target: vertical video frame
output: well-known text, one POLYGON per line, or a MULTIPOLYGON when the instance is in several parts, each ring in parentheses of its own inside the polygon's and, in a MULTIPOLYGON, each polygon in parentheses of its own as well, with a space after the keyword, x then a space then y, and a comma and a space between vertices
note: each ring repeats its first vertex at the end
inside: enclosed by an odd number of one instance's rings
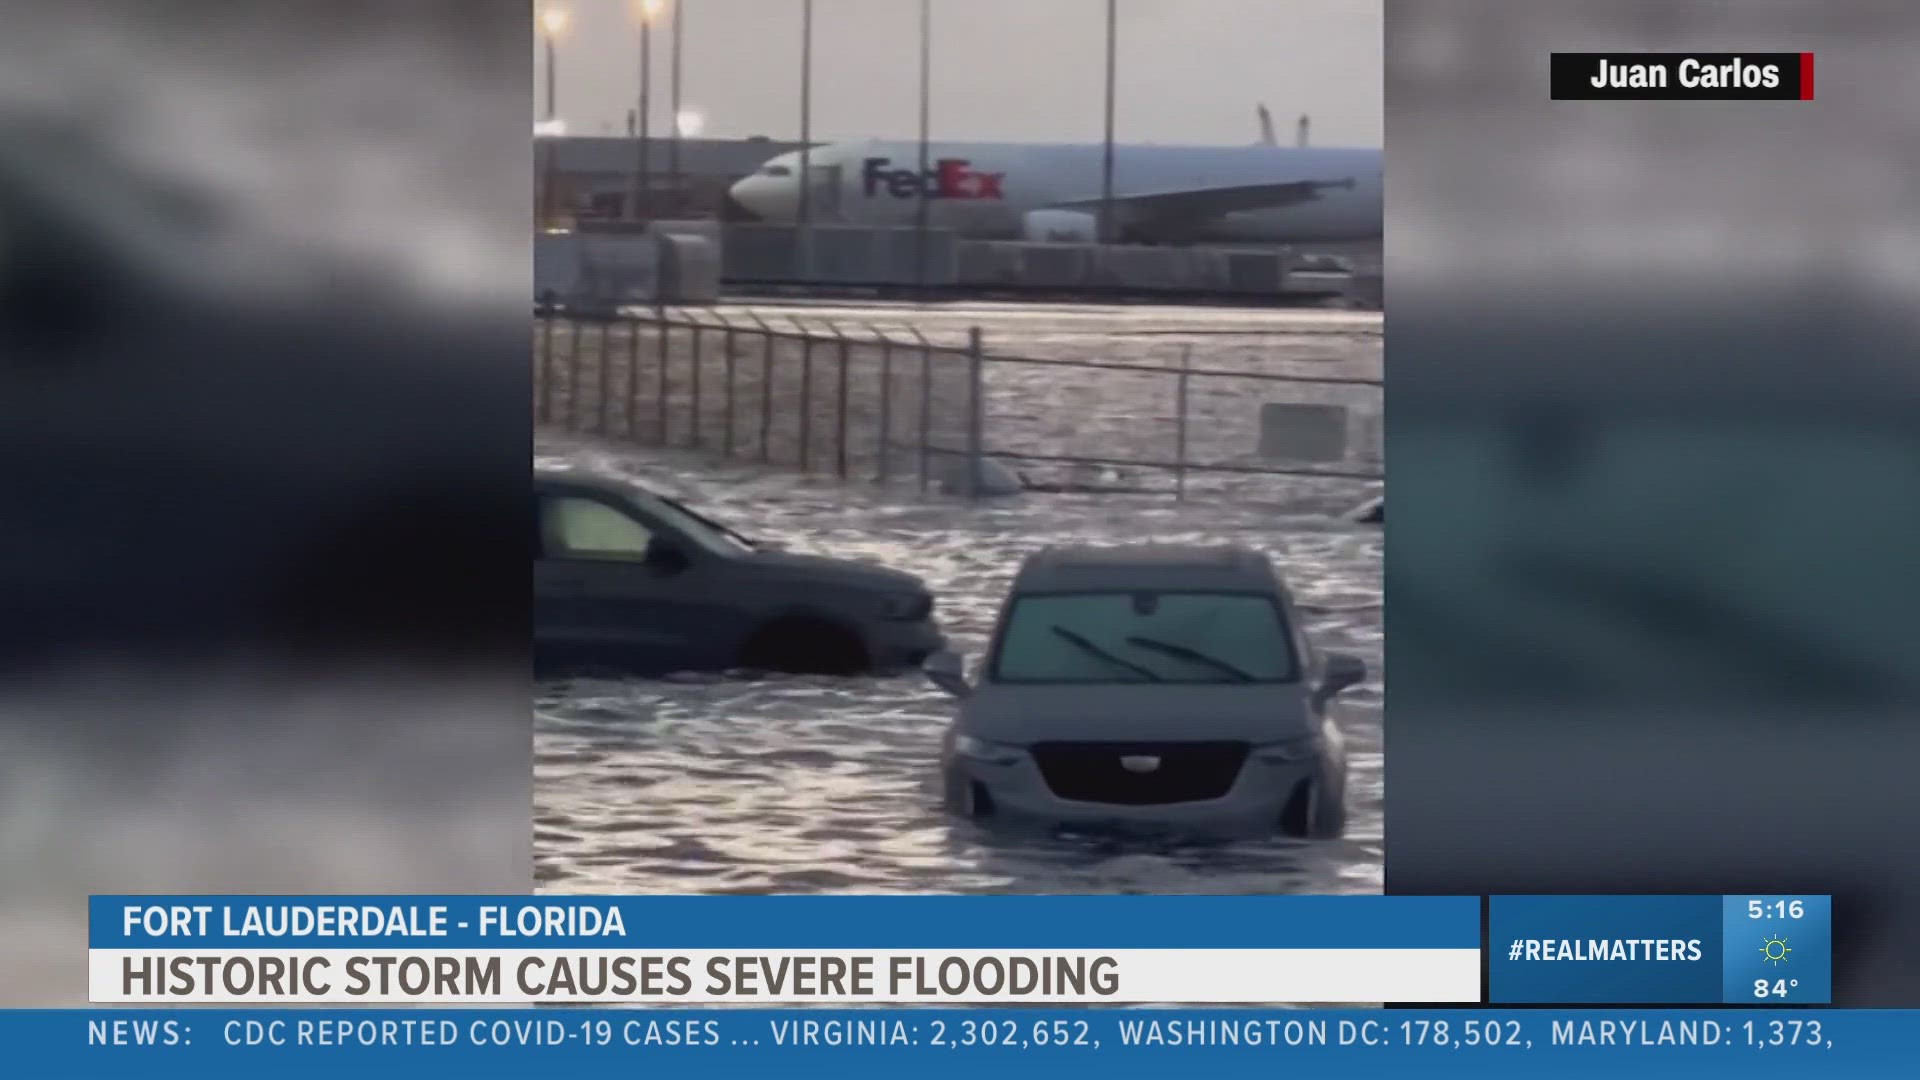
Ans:
POLYGON ((550 892, 1373 893, 1383 889, 1380 5, 1267 3, 972 5, 964 19, 941 3, 540 2, 535 11, 534 186, 535 882, 550 892))

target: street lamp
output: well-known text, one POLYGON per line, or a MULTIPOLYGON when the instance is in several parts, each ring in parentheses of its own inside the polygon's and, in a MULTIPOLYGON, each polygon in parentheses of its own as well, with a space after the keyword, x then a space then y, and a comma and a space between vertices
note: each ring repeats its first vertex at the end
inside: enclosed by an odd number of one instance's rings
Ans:
POLYGON ((811 111, 813 0, 802 0, 800 114, 800 131, 798 203, 796 216, 797 232, 796 252, 799 262, 801 281, 811 280, 812 271, 811 170, 811 111))
MULTIPOLYGON (((544 126, 549 135, 557 135, 559 131, 557 112, 557 62, 556 43, 566 32, 570 23, 570 14, 566 8, 553 3, 546 3, 539 11, 539 23, 544 45, 546 72, 546 120, 544 126)), ((543 147, 536 146, 544 151, 540 199, 542 216, 551 222, 554 216, 556 193, 556 144, 549 139, 543 147)))
POLYGON ((570 13, 566 8, 553 4, 547 4, 540 9, 539 20, 545 51, 546 73, 546 121, 551 128, 557 116, 556 70, 557 72, 556 43, 566 32, 570 24, 570 13))
POLYGON ((674 120, 669 147, 670 162, 669 167, 671 189, 676 200, 682 198, 681 169, 681 139, 686 132, 682 119, 685 114, 682 108, 681 84, 683 27, 687 0, 681 0, 672 20, 670 89, 671 109, 674 120))
POLYGON ((1116 0, 1108 0, 1106 14, 1105 126, 1103 146, 1102 190, 1097 232, 1099 243, 1112 243, 1114 226, 1113 207, 1115 121, 1115 88, 1117 25, 1116 0))
POLYGON ((651 26, 667 8, 666 0, 633 0, 633 10, 640 27, 640 45, 636 174, 632 200, 632 216, 639 219, 644 211, 651 211, 650 139, 651 26))

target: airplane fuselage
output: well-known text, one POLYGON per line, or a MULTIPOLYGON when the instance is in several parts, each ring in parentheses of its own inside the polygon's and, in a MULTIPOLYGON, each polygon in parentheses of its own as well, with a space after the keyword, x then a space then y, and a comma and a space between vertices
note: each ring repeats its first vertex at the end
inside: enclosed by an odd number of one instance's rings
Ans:
MULTIPOLYGON (((919 143, 878 141, 817 147, 807 153, 809 218, 815 223, 906 227, 916 223, 924 190, 928 225, 980 239, 1011 239, 1030 234, 1031 214, 1063 208, 1095 214, 1103 193, 1104 147, 1092 144, 930 143, 922 171, 919 143)), ((1279 242, 1371 240, 1382 233, 1382 154, 1376 149, 1128 145, 1114 147, 1113 194, 1117 200, 1171 192, 1299 182, 1349 182, 1290 205, 1182 216, 1179 220, 1139 220, 1117 212, 1115 225, 1138 238, 1172 242, 1279 242)), ((764 221, 796 222, 801 195, 801 152, 792 152, 773 159, 733 187, 734 199, 764 221)))

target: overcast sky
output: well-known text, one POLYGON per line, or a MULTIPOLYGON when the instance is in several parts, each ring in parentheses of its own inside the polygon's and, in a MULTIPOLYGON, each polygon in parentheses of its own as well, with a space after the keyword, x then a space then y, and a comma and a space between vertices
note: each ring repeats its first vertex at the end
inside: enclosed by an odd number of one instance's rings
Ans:
MULTIPOLYGON (((1267 102, 1283 141, 1291 141, 1294 120, 1302 111, 1312 115, 1315 145, 1380 145, 1382 137, 1382 0, 1119 0, 1117 138, 1124 142, 1247 143, 1256 136, 1255 102, 1267 102)), ((1105 0, 934 0, 932 129, 936 139, 1099 141, 1102 132, 1105 0)), ((702 114, 706 136, 794 138, 799 132, 800 0, 665 0, 685 7, 683 107, 702 114)), ((914 136, 917 130, 918 0, 814 0, 813 133, 821 140, 914 136)), ((568 8, 571 22, 558 47, 559 114, 573 134, 623 133, 638 90, 637 0, 535 0, 568 8)), ((671 10, 654 29, 653 129, 666 130, 671 10)), ((545 114, 545 63, 536 44, 535 117, 545 114)))

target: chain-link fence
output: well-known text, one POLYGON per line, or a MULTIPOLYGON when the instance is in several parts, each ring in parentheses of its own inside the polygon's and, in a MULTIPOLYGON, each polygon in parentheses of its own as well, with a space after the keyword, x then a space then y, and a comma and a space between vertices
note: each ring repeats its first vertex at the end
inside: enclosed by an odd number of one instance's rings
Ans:
POLYGON ((983 488, 974 465, 1034 489, 1163 491, 1176 497, 1258 498, 1260 484, 1275 477, 1380 478, 1380 380, 1374 376, 1273 371, 1257 351, 1195 362, 1190 346, 1160 363, 989 353, 979 329, 939 341, 914 328, 886 328, 789 313, 772 322, 756 313, 656 309, 616 318, 590 318, 543 310, 536 319, 534 408, 539 427, 658 446, 702 450, 783 469, 967 491, 983 488), (1275 455, 1276 427, 1300 422, 1334 423, 1337 452, 1306 461, 1275 455))
POLYGON ((662 446, 704 450, 783 468, 884 480, 913 476, 928 484, 942 474, 942 459, 972 456, 968 422, 973 409, 977 345, 931 342, 922 334, 864 327, 851 332, 834 323, 788 318, 774 324, 756 315, 740 317, 668 309, 610 320, 543 314, 536 319, 534 406, 540 427, 662 446))

